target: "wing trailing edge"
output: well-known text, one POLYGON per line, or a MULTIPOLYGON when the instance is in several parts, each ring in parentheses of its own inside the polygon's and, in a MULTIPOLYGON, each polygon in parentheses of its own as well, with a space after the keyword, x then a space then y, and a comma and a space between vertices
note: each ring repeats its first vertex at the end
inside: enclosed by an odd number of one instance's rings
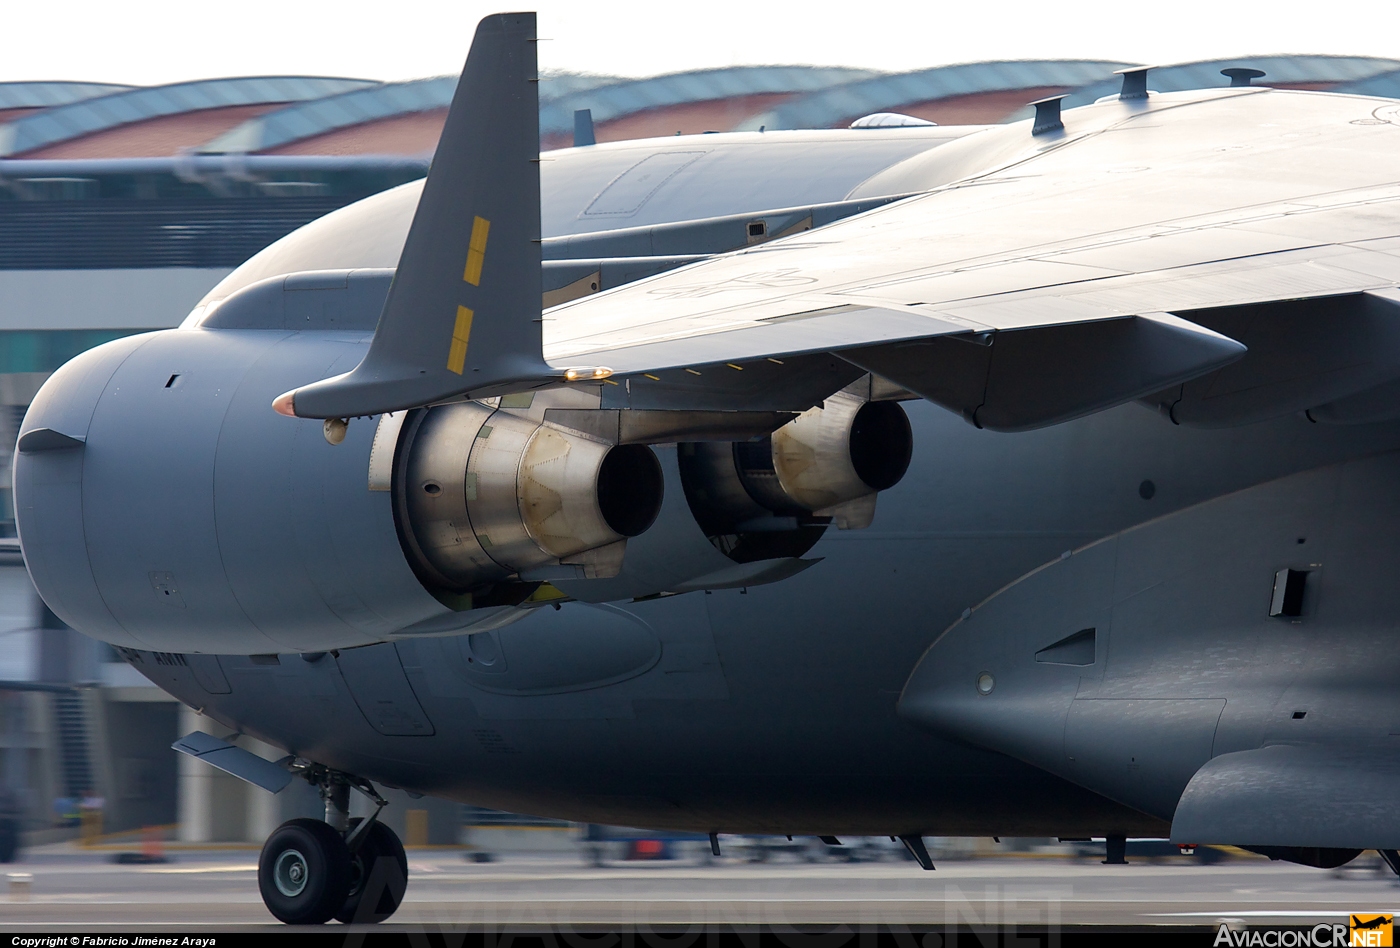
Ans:
POLYGON ((478 26, 369 353, 352 372, 298 388, 273 402, 279 413, 315 418, 352 417, 423 405, 465 394, 478 397, 547 384, 562 375, 543 361, 541 333, 541 261, 536 18, 532 12, 489 15, 478 26))

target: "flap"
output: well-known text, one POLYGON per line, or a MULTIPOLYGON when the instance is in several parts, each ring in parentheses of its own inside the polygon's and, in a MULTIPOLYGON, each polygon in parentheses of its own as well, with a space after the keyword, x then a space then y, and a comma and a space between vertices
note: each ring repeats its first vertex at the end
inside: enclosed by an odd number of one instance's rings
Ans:
POLYGON ((1025 430, 1058 423, 1112 406, 1211 371, 1239 359, 1247 351, 1241 343, 1167 313, 1021 330, 934 338, 914 343, 869 348, 840 354, 849 361, 961 414, 978 427, 1004 431, 1025 430))
MULTIPOLYGON (((1266 303, 1191 312, 1191 320, 1247 345, 1248 355, 1227 367, 1143 399, 1165 412, 1177 424, 1207 427, 1241 425, 1323 406, 1381 386, 1400 376, 1400 295, 1394 289, 1329 297, 1266 303)), ((1356 406, 1343 406, 1339 409, 1312 412, 1313 420, 1343 420, 1356 406)))

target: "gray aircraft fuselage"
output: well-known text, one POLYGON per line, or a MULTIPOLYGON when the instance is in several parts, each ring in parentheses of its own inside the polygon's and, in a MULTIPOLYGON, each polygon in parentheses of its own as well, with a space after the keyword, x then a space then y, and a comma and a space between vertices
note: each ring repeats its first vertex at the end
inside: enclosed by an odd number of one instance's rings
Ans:
MULTIPOLYGON (((1008 434, 979 430, 930 402, 906 401, 915 450, 902 482, 881 494, 871 527, 827 531, 806 556, 820 561, 783 580, 603 604, 569 600, 474 634, 394 635, 442 613, 416 582, 396 538, 389 494, 364 490, 374 423, 353 419, 344 444, 326 444, 319 421, 278 418, 266 406, 287 387, 353 367, 370 338, 368 330, 202 329, 191 327, 117 342, 88 354, 27 425, 86 417, 85 446, 17 457, 20 531, 40 593, 75 628, 113 642, 153 682, 221 724, 320 763, 397 787, 492 807, 583 821, 726 832, 982 835, 1165 835, 1181 788, 1212 755, 1274 741, 1300 701, 1311 742, 1354 732, 1357 693, 1335 683, 1363 682, 1370 732, 1390 733, 1394 647, 1380 632, 1396 604, 1374 585, 1397 558, 1383 497, 1400 443, 1400 422, 1327 426, 1295 412, 1237 427, 1185 427, 1136 402, 1038 431, 1008 434), (1309 570, 1310 598, 1298 623, 1269 616, 1271 582, 1286 567, 1309 570), (69 542, 34 540, 36 516, 66 501, 72 537, 87 536, 82 573, 69 542), (1036 653, 1090 626, 1099 631, 1087 665, 1037 661, 1036 653), (1186 737, 1174 744, 1156 723, 1134 724, 1134 711, 1147 702, 1180 701, 1186 737), (349 648, 318 632, 292 649, 287 628, 304 603, 306 628, 347 630, 349 648), (1142 563, 1135 587, 1114 587, 1117 550, 1137 546, 1142 563), (1103 760, 1075 759, 1075 739, 1108 749, 1103 760), (220 649, 221 628, 266 648, 220 649)), ((898 129, 881 132, 721 135, 569 150, 544 156, 545 237, 844 200, 870 176, 964 131, 898 129), (648 153, 697 154, 654 190, 590 216, 596 197, 648 153)), ((412 185, 317 221, 251 260, 197 310, 263 278, 296 271, 394 266, 417 195, 412 185)), ((697 531, 678 478, 678 448, 659 445, 666 494, 656 526, 628 545, 632 564, 697 531)))
MULTIPOLYGON (((423 638, 359 650, 378 653, 386 689, 397 676, 395 649, 433 735, 388 738, 371 727, 345 685, 344 664, 328 655, 310 664, 288 654, 272 669, 242 656, 219 658, 232 693, 210 695, 184 667, 156 665, 149 652, 137 667, 162 687, 223 724, 310 758, 398 786, 493 807, 587 821, 733 832, 888 833, 918 830, 937 835, 1163 835, 1168 822, 1125 810, 1015 760, 932 734, 896 713, 901 691, 926 648, 967 608, 1034 568, 1108 534, 1281 476, 1400 445, 1400 427, 1361 431, 1320 426, 1291 418, 1242 430, 1206 431, 1177 428, 1135 404, 1027 436, 980 432, 934 406, 914 403, 915 459, 903 483, 883 496, 876 522, 868 531, 830 534, 812 551, 822 562, 790 580, 749 589, 693 593, 619 607, 644 621, 662 642, 660 661, 636 677, 609 685, 565 684, 507 691, 466 665, 467 637, 423 638), (1151 500, 1138 496, 1145 478, 1157 487, 1151 500)), ((597 607, 571 602, 496 632, 510 661, 513 637, 540 636, 526 654, 551 668, 594 661, 597 607)), ((1048 621, 1028 643, 1030 653, 1076 630, 1048 621)), ((1266 599, 1273 564, 1264 562, 1250 591, 1266 599)), ((618 668, 623 675, 633 657, 617 636, 618 668)), ((968 695, 978 668, 960 668, 968 695)), ((1373 664, 1370 653, 1355 656, 1357 672, 1373 664)), ((373 675, 361 702, 376 700, 373 675)))

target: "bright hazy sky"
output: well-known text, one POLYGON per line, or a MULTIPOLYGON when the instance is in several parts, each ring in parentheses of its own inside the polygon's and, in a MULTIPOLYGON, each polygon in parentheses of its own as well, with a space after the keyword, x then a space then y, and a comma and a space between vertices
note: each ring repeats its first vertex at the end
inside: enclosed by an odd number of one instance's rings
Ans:
MULTIPOLYGON (((1400 1, 1368 0, 1260 3, 1256 0, 975 0, 905 2, 901 0, 774 2, 766 0, 544 0, 515 8, 540 12, 541 68, 638 76, 688 69, 759 63, 843 65, 904 70, 983 59, 1090 58, 1157 63, 1275 53, 1325 53, 1400 57, 1400 1)), ((396 80, 459 72, 477 19, 504 8, 489 2, 321 0, 73 0, 60 4, 15 0, 5 5, 0 80, 65 79, 151 84, 230 75, 320 74, 396 80)))

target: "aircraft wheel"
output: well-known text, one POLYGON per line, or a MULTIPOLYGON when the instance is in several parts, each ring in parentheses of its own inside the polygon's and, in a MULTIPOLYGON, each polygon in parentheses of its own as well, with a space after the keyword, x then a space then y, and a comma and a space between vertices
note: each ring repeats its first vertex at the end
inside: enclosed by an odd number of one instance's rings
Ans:
POLYGON ((342 836, 326 822, 300 817, 284 823, 270 835, 261 852, 258 868, 259 887, 265 905, 275 917, 287 924, 320 925, 331 919, 346 901, 352 882, 352 858, 342 836))
MULTIPOLYGON (((403 901, 407 883, 407 859, 402 843, 393 831, 382 823, 375 822, 369 829, 357 852, 352 854, 351 891, 334 917, 344 923, 379 923, 392 916, 403 901)), ((359 822, 358 818, 351 820, 350 828, 352 832, 359 822)))

